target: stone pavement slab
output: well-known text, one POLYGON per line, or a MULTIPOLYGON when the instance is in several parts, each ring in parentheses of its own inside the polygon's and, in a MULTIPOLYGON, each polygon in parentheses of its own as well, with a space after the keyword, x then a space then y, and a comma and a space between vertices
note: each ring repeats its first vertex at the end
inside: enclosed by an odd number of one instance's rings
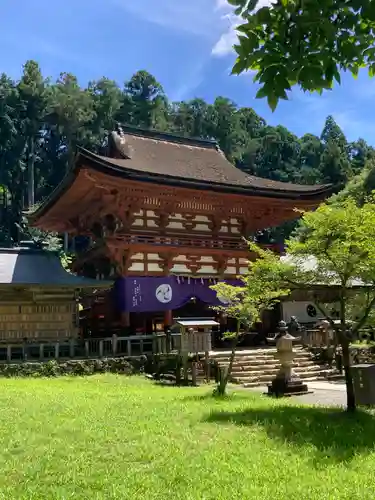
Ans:
MULTIPOLYGON (((346 405, 346 389, 345 384, 325 381, 316 381, 308 383, 308 389, 313 392, 307 394, 296 396, 291 396, 291 399, 298 403, 325 406, 329 407, 330 406, 340 407, 346 405)), ((244 390, 250 390, 263 393, 267 393, 267 386, 261 386, 259 387, 248 388, 244 390)))

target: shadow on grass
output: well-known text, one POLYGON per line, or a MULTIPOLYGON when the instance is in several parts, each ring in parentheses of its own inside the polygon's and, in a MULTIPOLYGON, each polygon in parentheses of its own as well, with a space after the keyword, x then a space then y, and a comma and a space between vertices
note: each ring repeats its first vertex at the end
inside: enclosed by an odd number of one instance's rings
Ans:
POLYGON ((251 402, 251 394, 244 391, 240 392, 231 392, 223 396, 218 396, 213 394, 214 385, 211 389, 203 394, 192 394, 185 397, 184 399, 190 401, 205 401, 220 402, 233 401, 246 400, 251 402))
POLYGON ((269 408, 250 408, 243 411, 223 412, 212 412, 204 421, 209 422, 232 424, 242 426, 260 426, 266 431, 269 437, 282 443, 287 443, 299 448, 312 448, 315 466, 323 466, 327 461, 342 462, 349 462, 356 454, 367 454, 375 451, 375 417, 367 412, 359 410, 352 415, 339 409, 312 407, 276 406, 269 408))

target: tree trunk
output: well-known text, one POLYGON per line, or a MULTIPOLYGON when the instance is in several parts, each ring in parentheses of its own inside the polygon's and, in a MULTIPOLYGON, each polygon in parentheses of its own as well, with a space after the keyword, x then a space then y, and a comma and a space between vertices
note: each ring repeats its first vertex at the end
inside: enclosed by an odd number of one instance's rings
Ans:
POLYGON ((32 207, 35 203, 35 171, 34 166, 35 166, 34 143, 34 138, 31 136, 29 140, 28 155, 28 163, 27 167, 28 169, 28 208, 32 207))
POLYGON ((351 412, 356 410, 356 405, 355 398, 354 387, 351 369, 351 363, 350 356, 349 343, 346 339, 342 339, 342 350, 344 371, 345 377, 347 396, 347 411, 351 412))
POLYGON ((231 376, 234 361, 240 333, 240 325, 237 321, 237 327, 236 334, 233 340, 232 345, 231 353, 227 370, 224 372, 221 370, 220 372, 219 383, 216 391, 218 395, 223 396, 226 394, 226 389, 231 376))
POLYGON ((341 338, 342 353, 343 359, 343 364, 345 377, 347 397, 347 412, 353 412, 356 410, 356 406, 353 380, 351 370, 350 349, 349 351, 350 341, 348 337, 346 329, 346 298, 345 294, 346 290, 342 290, 342 293, 340 301, 341 330, 340 334, 341 338))

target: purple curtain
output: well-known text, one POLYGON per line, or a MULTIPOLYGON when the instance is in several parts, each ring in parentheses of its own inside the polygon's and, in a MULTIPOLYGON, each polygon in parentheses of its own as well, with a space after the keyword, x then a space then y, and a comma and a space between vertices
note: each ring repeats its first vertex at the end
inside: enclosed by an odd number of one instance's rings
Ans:
MULTIPOLYGON (((215 292, 209 287, 215 283, 214 279, 194 278, 170 276, 168 277, 123 277, 118 279, 114 286, 114 296, 117 307, 120 312, 152 312, 178 309, 184 305, 193 297, 194 297, 210 305, 221 305, 215 292)), ((226 280, 227 283, 239 286, 242 282, 238 280, 226 280)))

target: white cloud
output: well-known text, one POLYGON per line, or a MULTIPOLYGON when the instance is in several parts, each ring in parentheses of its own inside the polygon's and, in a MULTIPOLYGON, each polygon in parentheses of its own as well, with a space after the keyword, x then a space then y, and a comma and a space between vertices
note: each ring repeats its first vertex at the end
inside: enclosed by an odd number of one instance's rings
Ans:
MULTIPOLYGON (((222 10, 226 9, 226 13, 221 17, 228 22, 228 27, 225 32, 223 32, 218 40, 213 47, 212 54, 217 57, 222 57, 232 52, 237 39, 237 34, 236 29, 243 21, 242 19, 234 14, 234 9, 228 4, 226 0, 217 0, 216 8, 222 10)), ((255 10, 259 10, 260 8, 272 5, 275 0, 259 0, 255 10)))
POLYGON ((237 38, 236 28, 240 22, 236 16, 232 15, 227 15, 226 17, 229 22, 229 26, 226 32, 223 33, 215 44, 212 50, 212 55, 220 57, 231 53, 236 42, 237 38))
POLYGON ((122 9, 144 20, 168 28, 186 32, 198 36, 210 39, 215 39, 220 33, 221 27, 220 16, 216 11, 216 0, 190 0, 189 2, 181 0, 164 0, 157 2, 154 0, 110 0, 122 9))
POLYGON ((228 0, 217 0, 217 1, 216 5, 217 9, 227 8, 229 5, 227 1, 228 0))

